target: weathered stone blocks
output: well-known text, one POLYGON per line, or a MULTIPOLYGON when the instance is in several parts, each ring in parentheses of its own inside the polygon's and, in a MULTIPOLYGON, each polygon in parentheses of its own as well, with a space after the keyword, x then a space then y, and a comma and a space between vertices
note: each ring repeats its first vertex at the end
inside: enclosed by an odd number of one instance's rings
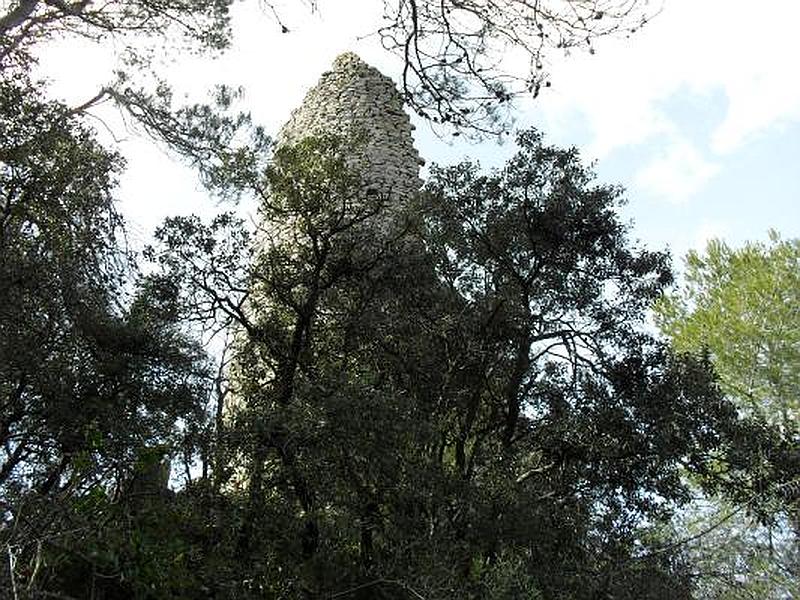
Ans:
POLYGON ((347 161, 368 187, 389 195, 393 202, 401 202, 417 192, 420 187, 419 169, 423 162, 413 145, 412 126, 403 108, 403 100, 392 80, 364 62, 355 53, 344 53, 335 60, 331 71, 324 72, 318 84, 308 92, 301 106, 293 112, 289 120, 278 134, 277 144, 296 142, 309 135, 331 134, 358 141, 347 161))

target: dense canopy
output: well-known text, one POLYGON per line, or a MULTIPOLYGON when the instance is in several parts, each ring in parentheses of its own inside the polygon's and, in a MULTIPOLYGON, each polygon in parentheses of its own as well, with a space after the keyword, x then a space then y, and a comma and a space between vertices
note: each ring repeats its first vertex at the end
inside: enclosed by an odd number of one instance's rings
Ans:
MULTIPOLYGON (((375 598, 394 599, 499 598, 588 599, 695 598, 711 588, 690 544, 720 529, 718 521, 698 533, 679 526, 698 493, 718 497, 767 524, 795 514, 798 462, 796 422, 766 418, 731 393, 719 350, 684 353, 659 339, 647 325, 648 311, 673 281, 667 254, 638 247, 619 217, 622 189, 600 184, 575 150, 549 146, 537 130, 519 133, 515 155, 500 169, 485 172, 474 162, 432 167, 420 193, 391 194, 367 185, 348 159, 360 141, 322 133, 275 148, 247 114, 230 114, 236 93, 219 87, 212 102, 175 109, 168 81, 150 89, 135 83, 148 58, 142 39, 179 33, 195 49, 222 49, 229 41, 229 2, 102 3, 19 0, 0 4, 0 543, 0 594, 14 598, 375 598), (208 192, 229 203, 246 196, 258 202, 259 225, 255 229, 232 209, 209 218, 189 214, 168 219, 142 254, 128 249, 116 199, 124 158, 101 143, 85 112, 110 97, 148 133, 195 168, 208 192), (126 42, 126 71, 81 107, 50 101, 34 70, 36 44, 65 32, 126 42)), ((531 72, 515 79, 533 92, 546 83, 543 49, 575 46, 641 21, 638 2, 431 2, 401 0, 385 3, 387 21, 379 31, 389 49, 403 54, 406 102, 432 119, 487 132, 515 92, 503 71, 490 62, 509 45, 531 57, 531 72)), ((660 306, 682 306, 674 295, 660 306)))

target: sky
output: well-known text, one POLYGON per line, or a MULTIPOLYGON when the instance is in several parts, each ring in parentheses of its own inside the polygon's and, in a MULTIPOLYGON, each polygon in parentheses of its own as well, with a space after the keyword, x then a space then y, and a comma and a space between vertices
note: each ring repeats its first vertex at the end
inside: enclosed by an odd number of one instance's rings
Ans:
MULTIPOLYGON (((536 100, 525 98, 517 101, 516 128, 539 127, 548 143, 578 147, 584 160, 594 164, 599 183, 618 184, 626 188, 623 218, 631 223, 631 237, 652 249, 671 249, 679 268, 680 258, 691 248, 702 249, 709 238, 720 237, 737 246, 747 240, 766 240, 768 229, 776 229, 785 238, 800 237, 800 79, 797 75, 796 25, 800 20, 800 3, 789 0, 664 0, 662 10, 646 27, 628 39, 605 39, 595 43, 595 54, 550 55, 551 85, 536 100)), ((277 6, 290 33, 281 34, 279 25, 256 2, 239 3, 234 12, 234 46, 220 58, 171 57, 162 65, 165 76, 188 101, 202 100, 216 82, 244 87, 243 105, 271 133, 275 133, 338 54, 351 49, 389 76, 398 78, 400 62, 382 50, 374 34, 383 3, 378 0, 318 0, 318 10, 312 13, 304 1, 286 0, 277 6)), ((200 188, 195 175, 149 141, 110 124, 129 163, 120 188, 121 207, 133 242, 145 243, 156 226, 169 215, 222 211, 200 188)), ((115 61, 110 50, 71 40, 47 47, 41 54, 41 71, 51 79, 53 93, 72 105, 92 97, 103 82, 110 80, 115 61)), ((489 168, 499 165, 513 153, 513 144, 488 140, 472 144, 463 138, 439 137, 425 124, 417 122, 415 144, 426 161, 450 164, 471 156, 489 168)), ((97 120, 99 134, 108 135, 104 124, 97 120)))

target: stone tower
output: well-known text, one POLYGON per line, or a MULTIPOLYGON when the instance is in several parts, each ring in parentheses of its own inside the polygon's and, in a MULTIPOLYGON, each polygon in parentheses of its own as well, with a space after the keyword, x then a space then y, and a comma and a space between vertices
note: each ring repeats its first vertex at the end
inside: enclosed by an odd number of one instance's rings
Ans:
POLYGON ((309 91, 300 107, 294 110, 289 120, 280 131, 277 138, 277 145, 296 142, 309 135, 332 134, 348 140, 357 140, 352 154, 346 160, 367 186, 396 199, 406 198, 418 191, 420 187, 419 169, 423 162, 413 144, 412 131, 414 127, 403 109, 403 100, 392 80, 364 62, 356 54, 348 52, 337 57, 330 71, 323 73, 317 85, 309 91))
MULTIPOLYGON (((307 137, 317 135, 333 135, 343 139, 346 154, 343 159, 365 186, 365 196, 375 190, 387 203, 386 220, 372 220, 362 223, 370 237, 378 238, 393 228, 384 225, 396 223, 392 215, 402 214, 406 218, 404 202, 419 192, 422 182, 418 173, 423 162, 414 147, 412 135, 413 127, 403 108, 403 100, 392 80, 364 62, 353 53, 345 53, 336 58, 330 71, 323 73, 317 85, 310 90, 278 134, 277 145, 298 143, 307 137)), ((245 351, 229 365, 228 376, 232 388, 224 409, 227 418, 231 418, 242 408, 241 383, 271 379, 274 374, 249 351, 245 351)), ((256 253, 260 252, 268 240, 292 240, 291 231, 296 224, 291 216, 280 223, 270 223, 256 234, 256 253)), ((243 308, 249 317, 258 320, 269 306, 256 288, 243 308)), ((232 463, 235 474, 228 485, 232 489, 242 487, 247 481, 246 471, 232 463)), ((410 257, 419 247, 419 241, 411 235, 401 241, 410 257)), ((248 339, 244 331, 240 329, 234 332, 234 344, 241 347, 248 339)))

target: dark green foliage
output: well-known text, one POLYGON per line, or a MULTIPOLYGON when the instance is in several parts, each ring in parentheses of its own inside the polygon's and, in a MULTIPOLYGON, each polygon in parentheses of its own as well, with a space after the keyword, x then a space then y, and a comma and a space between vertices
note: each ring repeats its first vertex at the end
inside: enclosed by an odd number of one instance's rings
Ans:
MULTIPOLYGON (((697 592, 682 541, 669 536, 672 513, 690 500, 689 480, 743 502, 790 491, 798 450, 766 424, 741 419, 717 388, 706 357, 675 355, 645 332, 643 313, 671 280, 667 256, 634 247, 616 213, 621 190, 597 185, 574 151, 547 147, 535 131, 520 135, 518 155, 499 171, 483 175, 473 163, 435 169, 419 197, 399 199, 365 187, 344 159, 359 143, 327 136, 269 152, 269 140, 246 114, 228 115, 236 94, 220 87, 211 104, 174 109, 168 85, 147 93, 124 75, 75 110, 41 99, 43 89, 22 76, 34 44, 64 27, 94 38, 133 32, 162 35, 178 29, 202 49, 226 45, 228 2, 57 3, 20 0, 0 17, 0 437, 0 546, 4 551, 0 594, 16 598, 118 598, 587 599, 691 598, 697 592), (171 218, 157 233, 157 244, 146 253, 157 272, 140 278, 125 248, 113 194, 122 159, 98 144, 79 116, 105 98, 114 99, 144 130, 197 168, 207 189, 226 199, 249 193, 260 199, 262 226, 253 235, 230 213, 205 224, 198 217, 171 218), (212 391, 205 356, 187 334, 188 327, 232 335, 212 391), (168 487, 170 460, 183 465, 183 485, 168 487)), ((439 56, 415 53, 404 80, 413 105, 444 122, 494 132, 496 113, 512 96, 478 65, 457 67, 499 29, 474 38, 479 45, 458 49, 451 34, 439 56), (477 88, 492 92, 487 102, 470 95, 477 88)), ((419 49, 429 37, 417 23, 447 24, 446 8, 411 2, 425 10, 412 16, 400 12, 383 34, 414 25, 405 45, 419 49)), ((616 29, 600 25, 608 12, 589 9, 593 26, 555 20, 562 46, 616 29)), ((508 15, 492 11, 476 15, 495 28, 508 15)), ((526 82, 536 90, 545 77, 535 72, 526 82)), ((137 48, 128 66, 148 61, 137 48)))
MULTIPOLYGON (((36 86, 0 82, 0 276, 0 510, 3 526, 0 539, 17 567, 19 585, 35 590, 46 577, 40 563, 52 548, 63 549, 65 531, 92 531, 105 525, 101 499, 158 488, 140 484, 142 478, 154 478, 157 466, 176 438, 175 421, 201 418, 207 379, 202 352, 182 334, 166 293, 150 282, 131 287, 130 262, 119 246, 121 223, 112 198, 121 159, 98 145, 91 134, 63 106, 38 100, 36 86)), ((15 583, 8 572, 3 572, 3 594, 9 594, 15 583)))
POLYGON ((502 171, 482 176, 473 164, 434 170, 423 196, 396 204, 387 195, 365 194, 342 158, 349 147, 330 137, 280 149, 269 168, 255 255, 234 269, 245 245, 229 237, 238 225, 226 216, 206 227, 195 220, 175 220, 160 230, 161 247, 151 253, 179 283, 196 317, 237 323, 230 376, 231 402, 224 430, 229 470, 221 475, 235 510, 237 539, 232 550, 250 580, 252 597, 455 598, 690 598, 693 585, 679 545, 651 532, 690 498, 686 473, 716 486, 751 478, 753 431, 719 393, 706 360, 674 355, 643 331, 643 312, 671 280, 666 255, 633 249, 614 211, 620 190, 596 186, 574 151, 545 147, 536 133, 521 135, 519 153, 502 171))
POLYGON ((260 178, 261 144, 244 150, 239 164, 198 140, 232 136, 240 124, 199 108, 183 115, 187 157, 210 158, 209 186, 234 195, 246 192, 260 197, 262 225, 253 235, 230 213, 204 224, 198 217, 171 218, 157 233, 157 244, 146 253, 158 271, 130 283, 131 262, 119 248, 120 225, 112 195, 119 164, 63 106, 39 101, 25 88, 5 83, 0 108, 2 176, 0 389, 4 409, 0 490, 4 520, 0 533, 11 560, 4 573, 4 593, 104 598, 508 598, 587 599, 691 598, 695 588, 680 543, 663 534, 675 509, 691 500, 687 481, 745 496, 787 478, 795 455, 767 425, 743 421, 720 393, 705 357, 674 355, 643 329, 643 313, 671 280, 667 256, 634 248, 616 214, 620 190, 597 185, 574 151, 546 147, 535 131, 520 135, 518 153, 503 170, 483 175, 472 163, 434 170, 420 197, 399 199, 366 189, 344 158, 357 142, 325 137, 278 149, 260 178), (232 335, 216 385, 214 406, 205 414, 208 376, 201 353, 182 330, 187 324, 232 335), (181 454, 186 482, 177 492, 166 488, 166 459, 181 454))

